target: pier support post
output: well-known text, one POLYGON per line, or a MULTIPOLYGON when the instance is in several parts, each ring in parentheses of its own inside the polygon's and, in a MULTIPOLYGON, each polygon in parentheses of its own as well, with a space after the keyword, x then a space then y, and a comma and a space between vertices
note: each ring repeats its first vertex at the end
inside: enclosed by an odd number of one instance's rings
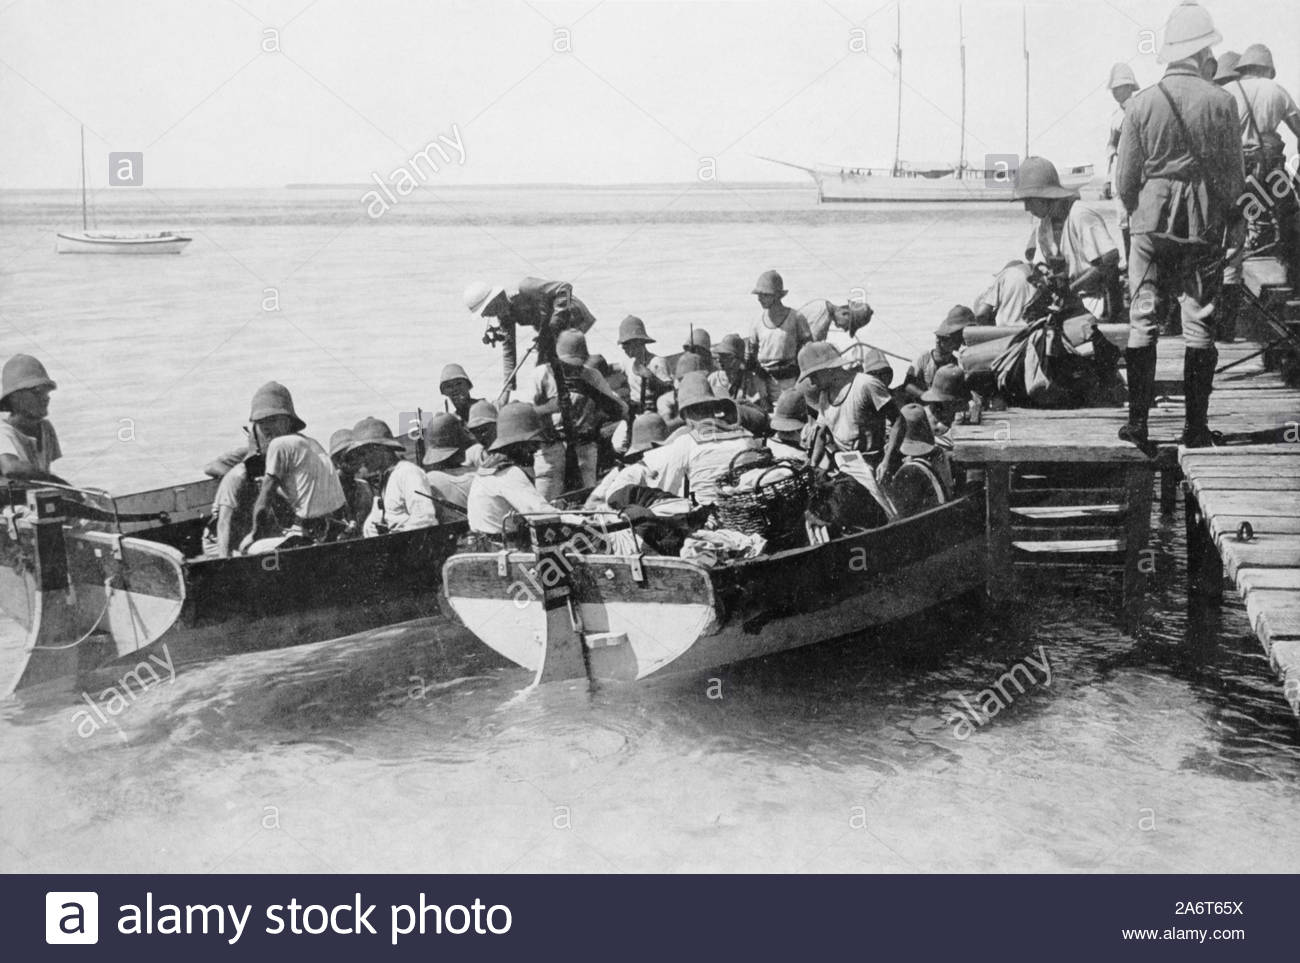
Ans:
MULTIPOLYGON (((1125 620, 1130 625, 1134 625, 1140 615, 1146 575, 1142 564, 1149 537, 1153 489, 1153 472, 1149 465, 1132 465, 1126 470, 1125 551, 1122 602, 1125 620)), ((1162 477, 1167 477, 1168 473, 1162 473, 1162 477)))
POLYGON ((1176 465, 1170 466, 1166 465, 1160 469, 1160 510, 1162 515, 1171 515, 1177 510, 1177 496, 1182 476, 1181 469, 1176 465))
POLYGON ((1223 566, 1218 550, 1211 537, 1207 523, 1194 492, 1188 487, 1185 498, 1185 515, 1188 567, 1188 597, 1202 602, 1217 604, 1221 601, 1223 588, 1223 566))
POLYGON ((987 516, 986 521, 987 554, 986 593, 990 600, 1001 601, 1014 598, 1016 594, 1016 578, 1012 547, 1012 530, 1010 504, 1011 466, 1006 463, 994 463, 987 466, 985 479, 987 516))

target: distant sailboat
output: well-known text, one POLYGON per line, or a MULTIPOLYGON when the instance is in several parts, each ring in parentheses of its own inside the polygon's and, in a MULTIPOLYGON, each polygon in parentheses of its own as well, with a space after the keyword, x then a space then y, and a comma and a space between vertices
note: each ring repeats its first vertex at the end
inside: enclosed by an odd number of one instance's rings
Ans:
POLYGON ((107 254, 177 254, 192 240, 171 232, 145 233, 113 233, 92 231, 88 229, 84 132, 84 125, 81 130, 81 191, 83 230, 79 233, 57 233, 56 249, 58 253, 107 254))
MULTIPOLYGON (((966 62, 963 24, 959 6, 959 31, 961 35, 961 139, 957 163, 917 164, 900 159, 902 108, 901 2, 897 7, 896 42, 893 49, 897 64, 897 106, 894 156, 892 168, 806 166, 768 157, 759 158, 809 173, 817 185, 819 202, 919 202, 1005 202, 1009 198, 1008 170, 973 168, 966 163, 966 62)), ((1067 167, 1061 171, 1061 183, 1068 188, 1078 189, 1095 178, 1093 164, 1067 167)), ((1028 157, 1028 48, 1025 42, 1026 85, 1025 152, 1028 157)))

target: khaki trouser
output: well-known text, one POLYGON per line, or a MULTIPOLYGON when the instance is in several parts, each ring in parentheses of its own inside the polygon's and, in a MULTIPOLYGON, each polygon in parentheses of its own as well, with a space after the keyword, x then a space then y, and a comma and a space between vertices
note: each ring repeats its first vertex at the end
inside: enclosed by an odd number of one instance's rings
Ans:
POLYGON ((1143 348, 1157 344, 1162 302, 1169 297, 1178 297, 1184 340, 1187 347, 1201 349, 1213 347, 1215 339, 1214 315, 1223 275, 1222 251, 1216 246, 1178 241, 1161 235, 1137 234, 1132 236, 1128 268, 1131 302, 1129 348, 1143 348))
MULTIPOLYGON (((539 494, 549 502, 553 502, 566 491, 565 482, 565 445, 561 442, 555 442, 538 450, 534 459, 535 486, 539 494)), ((582 488, 593 488, 597 483, 597 446, 595 442, 586 442, 578 446, 578 463, 582 478, 582 488)))

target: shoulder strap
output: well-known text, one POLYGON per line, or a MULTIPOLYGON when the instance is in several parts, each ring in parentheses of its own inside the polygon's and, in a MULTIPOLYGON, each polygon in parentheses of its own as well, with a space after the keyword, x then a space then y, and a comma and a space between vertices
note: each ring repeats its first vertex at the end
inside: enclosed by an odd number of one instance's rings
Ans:
POLYGON ((1247 115, 1252 133, 1256 140, 1258 145, 1262 147, 1262 137, 1255 118, 1249 96, 1239 78, 1233 81, 1241 92, 1243 101, 1246 107, 1247 115))
POLYGON ((1174 99, 1161 80, 1156 85, 1168 102, 1174 117, 1185 139, 1187 148, 1192 158, 1193 165, 1197 174, 1202 180, 1206 180, 1203 166, 1193 138, 1182 116, 1174 99))

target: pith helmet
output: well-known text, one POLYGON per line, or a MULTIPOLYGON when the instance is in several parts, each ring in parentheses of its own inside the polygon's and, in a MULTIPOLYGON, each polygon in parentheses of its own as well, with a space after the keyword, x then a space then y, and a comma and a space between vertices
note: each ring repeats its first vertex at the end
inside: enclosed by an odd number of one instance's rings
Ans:
POLYGON ((924 456, 934 451, 936 447, 933 431, 927 413, 921 405, 910 404, 903 407, 900 413, 905 422, 905 436, 901 446, 901 451, 904 455, 915 456, 924 456))
POLYGON ((452 381, 459 380, 463 380, 469 383, 471 389, 473 385, 465 370, 460 364, 453 363, 445 366, 442 370, 439 381, 440 387, 452 381))
POLYGON ((348 428, 343 428, 332 433, 329 439, 328 446, 328 450, 331 457, 334 457, 348 450, 354 438, 352 429, 348 428))
POLYGON ((848 302, 846 306, 848 310, 849 324, 848 330, 851 335, 869 323, 874 315, 874 311, 866 300, 854 299, 848 302))
POLYGON ((1275 70, 1271 50, 1265 44, 1251 44, 1241 55, 1236 65, 1238 70, 1254 67, 1263 69, 1270 78, 1275 74, 1275 70))
POLYGON ((458 452, 463 450, 474 442, 458 417, 451 413, 436 413, 423 428, 424 439, 426 447, 423 463, 427 466, 441 464, 458 452))
POLYGON ((793 431, 802 429, 807 420, 808 408, 802 393, 797 389, 784 390, 779 397, 770 420, 770 425, 773 430, 780 431, 793 431))
POLYGON ((955 305, 948 313, 944 320, 935 331, 935 335, 947 337, 959 333, 966 327, 975 324, 974 312, 968 307, 963 305, 955 305))
POLYGON ((1162 64, 1168 64, 1191 56, 1200 50, 1211 47, 1222 41, 1222 36, 1216 29, 1208 12, 1193 0, 1184 0, 1171 13, 1165 25, 1163 44, 1157 55, 1157 61, 1162 64))
POLYGON ((712 350, 715 355, 730 355, 744 359, 746 352, 744 342, 738 334, 726 334, 712 350))
POLYGON ((782 276, 776 270, 769 270, 762 273, 751 293, 756 294, 769 294, 782 296, 788 293, 784 286, 782 276))
POLYGON ((711 351, 712 343, 711 336, 707 330, 699 327, 694 327, 691 331, 688 339, 683 345, 683 349, 687 351, 694 349, 701 349, 706 352, 711 351))
POLYGON ((3 371, 0 375, 0 401, 19 390, 44 387, 52 390, 57 387, 56 383, 51 379, 42 363, 31 355, 19 354, 11 357, 3 366, 3 371))
POLYGON ((618 334, 619 345, 634 341, 639 341, 647 343, 654 343, 656 339, 650 338, 646 331, 644 322, 636 316, 628 315, 620 324, 618 334))
POLYGON ((482 316, 483 309, 495 299, 499 294, 503 293, 504 288, 498 285, 492 285, 486 282, 474 282, 465 289, 463 297, 466 307, 471 313, 482 316))
POLYGON ((1057 170, 1051 162, 1043 157, 1026 157, 1019 167, 1016 174, 1012 200, 1020 200, 1038 198, 1051 200, 1079 196, 1077 191, 1064 188, 1061 184, 1057 170))
POLYGON ((561 362, 575 366, 584 366, 590 357, 584 335, 576 329, 567 329, 559 334, 556 340, 556 355, 561 362))
POLYGON ((307 424, 297 416, 289 390, 280 383, 272 381, 267 383, 257 390, 252 400, 249 421, 254 423, 276 415, 288 415, 293 423, 293 431, 302 431, 307 424))
POLYGON ((543 440, 543 433, 540 419, 532 405, 518 402, 512 402, 503 406, 499 413, 497 437, 488 450, 493 453, 513 444, 543 440))
POLYGON ((353 451, 369 445, 375 445, 392 449, 401 452, 406 451, 403 443, 394 437, 390 427, 382 420, 372 417, 367 417, 358 422, 352 430, 352 441, 348 451, 353 451))
POLYGON ((687 351, 679 356, 675 364, 674 379, 679 382, 687 375, 694 372, 707 372, 708 366, 700 356, 693 352, 687 351))
POLYGON ((1215 83, 1220 85, 1239 78, 1241 74, 1236 70, 1241 55, 1234 51, 1225 51, 1218 59, 1218 63, 1216 73, 1213 79, 1215 83))
POLYGON ((892 367, 883 352, 876 348, 868 348, 863 345, 863 350, 856 351, 853 356, 863 372, 870 374, 877 374, 888 371, 889 375, 887 379, 883 379, 887 383, 892 380, 893 374, 892 367))
POLYGON ((1136 88, 1139 86, 1132 68, 1126 63, 1120 62, 1112 65, 1108 81, 1108 89, 1112 91, 1124 86, 1131 86, 1136 88))
POLYGON ((737 409, 734 401, 729 398, 720 398, 714 394, 705 372, 698 371, 689 373, 683 377, 677 389, 678 411, 686 416, 688 409, 695 407, 724 405, 728 407, 730 412, 728 420, 735 421, 737 417, 737 409))
POLYGON ((663 444, 667 440, 668 434, 666 423, 662 417, 656 413, 648 412, 637 416, 632 425, 631 434, 631 441, 627 454, 634 454, 640 453, 663 444))
POLYGON ((813 373, 823 370, 837 368, 843 368, 852 362, 845 359, 833 345, 825 342, 811 342, 803 346, 798 352, 797 359, 800 374, 798 379, 801 381, 810 377, 813 373))
POLYGON ((468 412, 467 428, 471 429, 497 423, 498 417, 497 409, 492 403, 485 400, 473 402, 468 412))
POLYGON ((953 402, 967 400, 969 393, 965 384, 964 372, 957 364, 949 364, 941 367, 936 371, 931 386, 926 389, 921 398, 922 402, 953 402))

